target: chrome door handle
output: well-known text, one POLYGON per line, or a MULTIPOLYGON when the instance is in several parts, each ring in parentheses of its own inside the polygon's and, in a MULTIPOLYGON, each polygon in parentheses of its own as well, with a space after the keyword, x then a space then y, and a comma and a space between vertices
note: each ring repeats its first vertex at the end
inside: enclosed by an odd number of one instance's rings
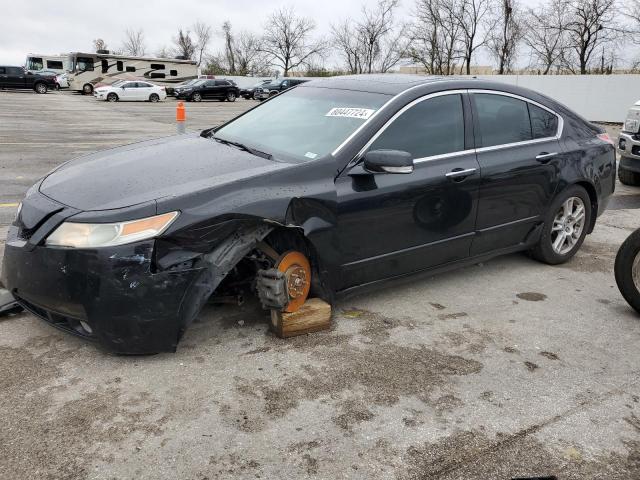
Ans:
POLYGON ((475 168, 470 168, 468 169, 455 169, 445 174, 446 177, 452 179, 460 179, 468 176, 471 175, 477 171, 477 169, 475 168))
POLYGON ((536 160, 545 163, 549 161, 550 159, 558 154, 557 152, 553 152, 549 153, 545 152, 542 152, 536 156, 536 160))

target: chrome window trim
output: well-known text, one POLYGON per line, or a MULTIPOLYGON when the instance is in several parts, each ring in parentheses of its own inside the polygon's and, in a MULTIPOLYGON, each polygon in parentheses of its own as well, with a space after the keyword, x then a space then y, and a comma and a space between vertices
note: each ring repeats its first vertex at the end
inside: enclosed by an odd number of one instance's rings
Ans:
POLYGON ((558 120, 558 125, 556 135, 542 138, 496 145, 485 147, 476 148, 476 152, 490 151, 517 146, 539 143, 555 139, 555 140, 559 140, 562 135, 564 124, 563 117, 553 110, 535 101, 523 96, 497 90, 475 89, 469 89, 467 93, 472 94, 476 93, 483 94, 501 95, 514 98, 532 104, 549 112, 556 116, 558 120))
MULTIPOLYGON (((390 118, 372 137, 358 153, 353 158, 349 163, 353 163, 353 160, 361 157, 369 147, 386 129, 395 120, 408 109, 417 104, 428 99, 449 94, 480 93, 507 96, 535 105, 555 115, 558 119, 558 128, 555 136, 497 145, 486 147, 482 147, 453 152, 414 159, 414 163, 422 163, 427 161, 459 156, 474 153, 478 153, 524 145, 545 142, 551 140, 559 140, 562 136, 564 125, 564 121, 562 116, 548 107, 535 101, 523 96, 499 90, 475 89, 457 89, 435 92, 431 93, 414 100, 406 105, 390 118)), ((385 103, 370 117, 332 152, 334 156, 354 137, 370 122, 394 100, 405 93, 414 89, 425 86, 423 84, 419 84, 395 95, 385 103)))
POLYGON ((424 87, 428 83, 421 83, 402 91, 399 93, 394 95, 377 110, 361 125, 340 144, 332 153, 333 156, 336 156, 342 148, 346 145, 359 133, 381 112, 387 108, 389 104, 399 97, 415 89, 424 87))
MULTIPOLYGON (((369 140, 354 157, 354 159, 361 157, 371 145, 390 125, 392 123, 407 110, 417 104, 432 98, 448 95, 460 95, 466 93, 467 89, 458 89, 454 90, 449 90, 434 92, 418 98, 406 105, 390 118, 369 140)), ((433 159, 436 157, 442 158, 446 156, 462 154, 464 150, 463 151, 453 152, 414 159, 414 163, 417 161, 426 161, 426 159, 433 159)))

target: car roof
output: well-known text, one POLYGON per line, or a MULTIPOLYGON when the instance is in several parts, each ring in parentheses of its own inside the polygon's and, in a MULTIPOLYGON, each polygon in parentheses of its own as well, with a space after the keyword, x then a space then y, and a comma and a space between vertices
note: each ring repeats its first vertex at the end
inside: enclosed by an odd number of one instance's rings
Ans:
POLYGON ((363 74, 361 75, 354 75, 331 77, 310 81, 300 85, 296 88, 331 88, 384 94, 394 96, 401 94, 415 87, 424 87, 421 94, 437 91, 452 89, 477 89, 494 90, 519 95, 544 104, 552 104, 556 107, 567 108, 547 96, 526 88, 513 85, 504 82, 479 79, 472 76, 428 76, 409 74, 363 74))

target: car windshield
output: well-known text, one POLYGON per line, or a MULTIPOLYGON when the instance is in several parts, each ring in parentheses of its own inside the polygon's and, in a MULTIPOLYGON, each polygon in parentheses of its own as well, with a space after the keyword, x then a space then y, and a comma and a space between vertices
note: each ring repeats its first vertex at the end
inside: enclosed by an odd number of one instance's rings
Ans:
POLYGON ((125 80, 118 80, 114 82, 113 81, 112 86, 119 86, 124 83, 125 83, 125 80))
POLYGON ((291 162, 306 162, 329 154, 336 148, 390 98, 386 95, 366 92, 321 88, 305 87, 292 89, 278 96, 232 121, 215 132, 214 138, 224 141, 234 142, 270 154, 276 159, 291 162))
POLYGON ((190 85, 194 86, 198 86, 203 84, 208 80, 206 79, 199 79, 201 80, 197 80, 192 84, 190 85))

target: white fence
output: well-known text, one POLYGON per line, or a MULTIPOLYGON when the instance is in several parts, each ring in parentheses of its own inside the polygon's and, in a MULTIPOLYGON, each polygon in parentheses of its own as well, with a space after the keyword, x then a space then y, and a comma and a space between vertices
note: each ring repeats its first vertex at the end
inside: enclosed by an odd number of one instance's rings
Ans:
POLYGON ((477 77, 486 80, 499 81, 535 90, 552 98, 567 106, 589 120, 593 121, 616 122, 622 123, 626 116, 628 109, 640 99, 640 75, 629 75, 519 75, 481 75, 477 77))
MULTIPOLYGON (((627 111, 636 101, 640 100, 640 75, 630 75, 479 75, 478 78, 493 81, 503 82, 531 89, 544 94, 564 104, 587 119, 593 121, 616 122, 622 123, 626 116, 627 111)), ((225 76, 223 77, 235 80, 240 88, 247 88, 268 77, 253 77, 225 76)))

